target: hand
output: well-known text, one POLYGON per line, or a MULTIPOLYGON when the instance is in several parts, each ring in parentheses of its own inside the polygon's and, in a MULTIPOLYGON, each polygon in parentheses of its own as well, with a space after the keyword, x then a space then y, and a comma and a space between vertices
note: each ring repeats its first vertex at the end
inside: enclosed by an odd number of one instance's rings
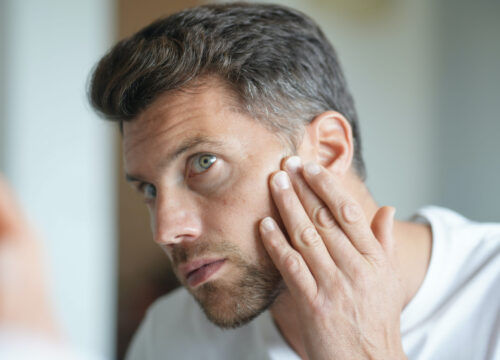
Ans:
POLYGON ((375 215, 370 227, 361 207, 340 185, 327 170, 315 164, 307 164, 304 170, 297 156, 286 162, 287 173, 283 171, 276 173, 271 180, 271 191, 290 241, 271 218, 263 219, 260 229, 264 245, 281 274, 296 305, 305 351, 310 359, 405 359, 400 336, 400 316, 404 302, 404 291, 396 270, 395 243, 392 234, 394 209, 389 207, 380 208, 375 215))
POLYGON ((6 182, 0 177, 0 326, 14 330, 33 332, 49 337, 54 340, 59 340, 59 335, 49 303, 49 298, 47 292, 45 269, 42 262, 42 251, 38 238, 25 219, 6 182))

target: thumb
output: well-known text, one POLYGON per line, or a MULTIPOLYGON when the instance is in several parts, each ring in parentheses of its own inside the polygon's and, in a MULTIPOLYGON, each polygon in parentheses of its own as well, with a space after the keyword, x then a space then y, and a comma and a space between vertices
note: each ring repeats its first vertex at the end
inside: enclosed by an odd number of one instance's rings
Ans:
POLYGON ((378 210, 373 219, 371 224, 371 228, 373 233, 381 245, 387 255, 392 255, 394 251, 394 241, 393 234, 394 216, 396 211, 395 207, 385 206, 378 210))

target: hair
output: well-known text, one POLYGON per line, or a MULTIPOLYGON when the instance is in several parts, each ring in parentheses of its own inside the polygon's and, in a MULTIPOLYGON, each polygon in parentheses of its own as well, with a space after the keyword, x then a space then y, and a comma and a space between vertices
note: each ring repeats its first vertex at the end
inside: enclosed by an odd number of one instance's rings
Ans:
POLYGON ((353 99, 350 93, 334 49, 316 23, 304 14, 296 10, 281 6, 268 4, 228 3, 207 5, 185 10, 154 22, 134 35, 119 42, 99 61, 92 75, 89 90, 90 103, 106 119, 119 121, 121 129, 124 121, 131 121, 160 96, 168 92, 186 89, 203 79, 219 78, 227 85, 236 99, 240 110, 287 137, 295 145, 305 125, 309 123, 318 115, 327 110, 335 110, 342 114, 351 125, 354 142, 353 167, 360 178, 365 180, 366 174, 362 156, 358 121, 353 99))

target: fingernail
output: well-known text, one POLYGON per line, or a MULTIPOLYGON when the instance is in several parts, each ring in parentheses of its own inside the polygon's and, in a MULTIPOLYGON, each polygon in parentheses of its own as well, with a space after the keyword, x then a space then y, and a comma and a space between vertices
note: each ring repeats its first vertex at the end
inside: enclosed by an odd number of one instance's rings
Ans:
POLYGON ((288 176, 285 172, 281 171, 274 176, 273 181, 276 186, 281 189, 286 189, 290 187, 290 182, 288 176))
POLYGON ((263 230, 266 231, 271 231, 275 229, 274 223, 272 219, 270 217, 266 217, 266 218, 262 220, 261 225, 263 230))
POLYGON ((309 163, 305 165, 305 172, 311 175, 315 175, 319 174, 321 170, 320 166, 315 163, 309 163))
POLYGON ((285 165, 286 169, 292 172, 295 172, 300 168, 301 164, 301 159, 297 156, 292 156, 286 160, 285 165))

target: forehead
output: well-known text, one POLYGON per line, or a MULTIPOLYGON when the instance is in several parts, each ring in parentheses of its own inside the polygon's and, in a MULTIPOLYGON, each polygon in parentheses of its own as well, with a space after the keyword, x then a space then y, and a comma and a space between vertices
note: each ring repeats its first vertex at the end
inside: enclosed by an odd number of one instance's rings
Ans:
MULTIPOLYGON (((167 93, 160 96, 134 119, 123 124, 124 144, 127 147, 131 147, 137 142, 150 137, 152 132, 156 133, 159 131, 166 132, 175 129, 176 125, 180 125, 188 120, 204 115, 209 111, 214 115, 220 115, 229 110, 236 111, 229 91, 220 82, 216 81, 210 84, 205 84, 167 93)), ((204 122, 198 119, 198 125, 205 126, 204 122)), ((194 127, 196 123, 192 123, 189 127, 194 127)))
POLYGON ((217 82, 192 88, 162 95, 135 119, 123 124, 123 147, 125 164, 126 168, 135 168, 146 161, 154 161, 155 156, 163 156, 167 153, 174 151, 176 146, 188 139, 202 138, 240 148, 244 148, 261 141, 263 136, 278 139, 259 122, 244 114, 236 108, 236 103, 229 90, 217 82))

